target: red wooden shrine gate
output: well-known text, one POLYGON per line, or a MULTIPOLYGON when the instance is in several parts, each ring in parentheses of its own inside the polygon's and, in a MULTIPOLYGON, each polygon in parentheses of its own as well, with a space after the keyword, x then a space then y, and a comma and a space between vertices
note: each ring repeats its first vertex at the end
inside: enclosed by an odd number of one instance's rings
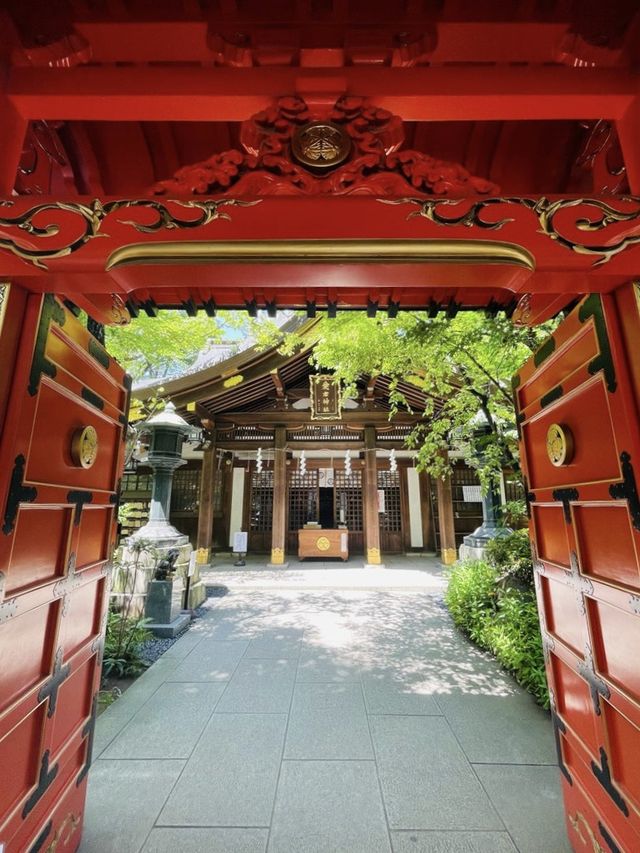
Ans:
POLYGON ((530 526, 536 554, 536 583, 552 704, 552 715, 564 792, 568 833, 575 851, 636 851, 640 849, 640 687, 640 557, 640 435, 638 429, 640 398, 640 318, 637 286, 632 285, 605 296, 587 296, 525 366, 514 380, 530 510, 530 526))
MULTIPOLYGON (((0 846, 4 853, 75 850, 79 842, 100 677, 103 625, 108 593, 106 563, 112 549, 119 473, 122 463, 128 404, 128 378, 80 323, 56 298, 12 291, 4 321, 22 332, 13 364, 13 378, 0 453, 2 476, 0 499, 0 560, 2 564, 0 606, 0 846)), ((11 367, 10 352, 2 351, 3 367, 11 367)))
MULTIPOLYGON (((502 311, 514 321, 535 326, 590 293, 520 374, 516 391, 536 546, 539 593, 569 829, 574 849, 596 853, 640 850, 640 674, 635 659, 640 631, 640 502, 634 472, 639 468, 638 402, 640 398, 639 305, 629 283, 640 270, 640 201, 627 195, 623 172, 615 164, 624 153, 630 191, 640 195, 638 78, 634 67, 600 67, 589 51, 572 68, 469 67, 466 36, 450 67, 334 67, 335 50, 316 67, 172 68, 150 54, 155 37, 145 36, 144 23, 124 23, 137 48, 109 21, 105 67, 66 68, 67 59, 88 62, 91 54, 67 57, 49 68, 57 51, 78 41, 56 38, 53 55, 45 46, 38 61, 40 28, 22 60, 47 67, 12 68, 0 97, 0 277, 14 283, 0 341, 0 853, 74 851, 78 846, 98 682, 102 619, 127 405, 124 375, 60 302, 42 292, 62 294, 100 323, 124 323, 142 311, 154 317, 161 307, 214 316, 218 308, 386 311, 391 318, 405 308, 454 317, 459 310, 502 311), (573 155, 560 161, 535 156, 514 159, 527 168, 517 177, 517 190, 475 177, 460 165, 402 147, 404 122, 596 120, 576 172, 573 155), (170 124, 179 113, 185 123, 243 122, 240 147, 186 167, 176 151, 177 176, 141 190, 137 149, 126 145, 88 147, 82 122, 106 126, 105 140, 144 137, 140 123, 158 121, 163 127, 146 127, 161 161, 172 161, 170 124), (337 159, 322 176, 292 155, 319 120, 337 159), (64 127, 74 157, 32 157, 62 150, 62 135, 43 136, 50 148, 34 141, 54 116, 64 127), (531 173, 574 174, 577 180, 548 188, 528 183, 531 173), (81 466, 82 449, 100 448, 92 468, 81 466), (102 187, 102 177, 130 177, 102 187), (594 171, 593 181, 582 173, 586 161, 594 171), (136 137, 119 136, 131 124, 136 137), (26 159, 19 158, 27 129, 26 159)), ((205 21, 196 22, 192 45, 210 42, 205 21)), ((474 139, 492 139, 495 127, 472 130, 474 139)), ((506 50, 512 64, 511 39, 487 38, 506 50)), ((470 156, 472 162, 485 162, 484 145, 470 156)), ((164 22, 174 57, 174 25, 164 22)), ((517 59, 534 38, 517 41, 517 59)), ((458 142, 458 125, 449 129, 447 139, 458 142)), ((505 169, 514 146, 498 158, 505 169)), ((409 61, 406 51, 394 53, 395 61, 409 61)), ((554 133, 544 125, 546 149, 554 133)))

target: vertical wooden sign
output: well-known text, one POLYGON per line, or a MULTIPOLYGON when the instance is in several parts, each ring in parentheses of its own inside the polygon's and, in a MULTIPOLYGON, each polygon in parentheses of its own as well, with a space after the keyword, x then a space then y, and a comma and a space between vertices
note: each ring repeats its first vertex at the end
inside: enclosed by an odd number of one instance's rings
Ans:
POLYGON ((341 402, 339 381, 335 379, 332 375, 324 375, 320 374, 310 376, 310 394, 312 403, 311 410, 311 420, 329 420, 340 419, 341 415, 341 402))

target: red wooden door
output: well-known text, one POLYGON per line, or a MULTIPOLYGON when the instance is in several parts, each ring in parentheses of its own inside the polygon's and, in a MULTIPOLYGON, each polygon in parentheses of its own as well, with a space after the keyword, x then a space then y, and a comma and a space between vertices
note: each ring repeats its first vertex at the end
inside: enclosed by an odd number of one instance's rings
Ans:
POLYGON ((611 296, 590 296, 582 301, 514 379, 530 510, 530 528, 535 545, 537 591, 552 700, 552 715, 562 779, 569 837, 575 851, 640 851, 640 540, 640 444, 638 428, 640 373, 638 300, 630 286, 611 296))
POLYGON ((0 849, 7 853, 76 851, 79 842, 99 683, 103 627, 108 594, 107 562, 113 542, 118 478, 122 466, 128 401, 127 377, 70 311, 52 296, 33 295, 15 302, 5 318, 4 331, 22 326, 0 447, 0 766, 0 849))

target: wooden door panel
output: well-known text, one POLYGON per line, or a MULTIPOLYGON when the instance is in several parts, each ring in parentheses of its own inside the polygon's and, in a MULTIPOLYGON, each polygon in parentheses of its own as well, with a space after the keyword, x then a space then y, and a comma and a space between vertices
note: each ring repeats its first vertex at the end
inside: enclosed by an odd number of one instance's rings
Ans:
POLYGON ((13 532, 13 546, 8 563, 5 567, 5 595, 19 591, 29 586, 64 576, 66 569, 65 557, 68 551, 68 542, 72 509, 65 506, 42 506, 24 505, 16 520, 13 532), (39 532, 35 538, 34 531, 39 532))
POLYGON ((637 661, 640 638, 640 510, 636 472, 640 470, 638 383, 633 373, 634 357, 627 357, 626 346, 640 338, 639 304, 631 286, 614 296, 589 296, 578 306, 520 372, 514 382, 536 570, 536 584, 569 836, 575 851, 634 851, 640 849, 640 677, 637 661), (547 433, 553 423, 573 437, 574 453, 561 465, 553 465, 547 447, 547 433))
POLYGON ((49 379, 44 379, 41 384, 33 426, 33 439, 27 449, 25 479, 35 482, 49 483, 74 489, 92 488, 107 491, 114 480, 118 446, 121 439, 122 425, 105 415, 93 405, 78 398, 65 387, 53 387, 49 379), (99 456, 92 468, 86 470, 73 464, 71 456, 71 437, 76 430, 90 425, 96 430, 98 442, 105 458, 99 456), (57 426, 55 431, 50 428, 53 423, 57 426))
POLYGON ((69 310, 53 297, 33 295, 27 298, 23 314, 11 319, 23 325, 0 447, 0 759, 3 783, 0 787, 0 842, 7 853, 21 853, 39 850, 73 851, 78 848, 99 686, 105 612, 108 598, 108 562, 115 532, 118 480, 123 461, 129 390, 128 378, 69 310), (93 465, 83 468, 71 450, 75 435, 89 425, 97 433, 97 455, 93 465))
POLYGON ((386 470, 378 470, 377 477, 378 490, 384 491, 384 511, 378 514, 380 530, 380 548, 382 553, 401 553, 404 547, 403 536, 403 519, 400 475, 399 471, 393 472, 386 470))

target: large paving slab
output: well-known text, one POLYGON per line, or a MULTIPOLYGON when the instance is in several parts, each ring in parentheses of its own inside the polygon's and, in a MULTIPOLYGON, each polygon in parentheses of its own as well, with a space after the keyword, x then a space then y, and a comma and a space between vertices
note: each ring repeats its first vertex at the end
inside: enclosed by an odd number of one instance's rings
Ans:
MULTIPOLYGON (((393 853, 518 853, 517 849, 507 832, 474 832, 452 831, 445 832, 437 831, 421 831, 411 830, 391 832, 393 853)), ((552 853, 552 851, 544 851, 540 850, 539 853, 552 853)))
POLYGON ((332 683, 298 683, 295 688, 291 710, 284 755, 285 759, 374 759, 361 685, 357 683, 338 684, 332 683))
POLYGON ((323 649, 315 647, 302 649, 298 665, 297 680, 301 682, 340 682, 359 681, 363 671, 363 664, 354 654, 352 650, 334 649, 323 649))
POLYGON ((433 695, 422 685, 414 685, 398 679, 379 677, 364 677, 363 682, 364 694, 368 713, 374 715, 439 715, 443 713, 433 695))
POLYGON ((394 829, 459 829, 492 830, 504 828, 501 820, 445 720, 439 717, 427 716, 372 716, 371 730, 390 827, 394 829))
POLYGON ((228 681, 232 676, 248 645, 247 641, 240 640, 222 641, 205 638, 173 669, 169 677, 171 681, 193 682, 198 681, 228 681))
POLYGON ((547 736, 551 725, 550 715, 535 704, 531 696, 514 689, 503 695, 475 695, 471 694, 439 695, 437 701, 470 762, 485 763, 557 764, 556 750, 552 739, 547 736))
POLYGON ((263 631, 251 640, 245 655, 248 658, 298 659, 300 652, 304 630, 300 628, 282 627, 263 631))
POLYGON ((557 768, 553 767, 518 765, 482 765, 475 767, 483 785, 492 799, 520 853, 540 853, 548 851, 555 853, 572 853, 565 831, 560 782, 557 768))
POLYGON ((195 750, 160 815, 158 825, 268 827, 270 823, 282 752, 287 716, 278 714, 213 714, 195 750))
POLYGON ((326 853, 330 851, 342 851, 352 853, 387 853, 391 850, 374 761, 284 761, 282 767, 268 851, 272 853, 326 853))
POLYGON ((158 688, 151 703, 141 709, 117 736, 103 754, 105 758, 189 758, 205 726, 225 688, 224 683, 200 683, 166 682, 158 688))
POLYGON ((92 768, 89 781, 85 820, 80 853, 137 853, 154 825, 162 806, 183 768, 185 762, 173 760, 113 760, 96 762, 92 768))
POLYGON ((159 827, 155 827, 151 832, 141 853, 265 853, 268 837, 268 829, 233 828, 159 827))
POLYGON ((243 659, 239 664, 216 709, 218 712, 253 713, 288 713, 295 680, 296 661, 268 659, 243 659))
POLYGON ((495 662, 457 633, 440 598, 443 576, 439 566, 424 558, 397 560, 381 572, 325 570, 293 567, 300 581, 281 571, 271 580, 254 560, 250 570, 259 582, 225 569, 226 595, 206 601, 204 616, 97 721, 83 853, 167 853, 171 851, 226 853, 370 853, 568 853, 552 732, 548 718, 495 662))

